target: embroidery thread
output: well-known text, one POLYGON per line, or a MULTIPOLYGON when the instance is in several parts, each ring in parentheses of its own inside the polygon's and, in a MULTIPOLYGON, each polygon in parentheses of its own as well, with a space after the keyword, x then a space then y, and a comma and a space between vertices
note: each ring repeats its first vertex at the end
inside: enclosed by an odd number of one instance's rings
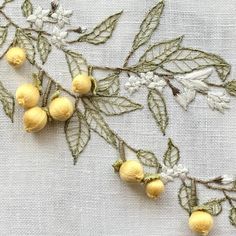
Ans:
MULTIPOLYGON (((162 162, 157 159, 154 153, 142 149, 138 150, 132 147, 110 128, 104 117, 123 114, 142 109, 141 105, 125 97, 119 95, 121 74, 125 73, 128 77, 125 87, 130 94, 138 91, 142 86, 148 90, 147 100, 150 111, 162 133, 165 134, 169 123, 167 106, 162 91, 167 88, 171 89, 176 102, 186 110, 198 94, 205 96, 210 109, 222 112, 229 108, 230 96, 236 96, 236 80, 226 81, 231 69, 229 64, 219 56, 190 48, 181 47, 183 36, 171 40, 155 43, 147 47, 140 59, 134 64, 130 66, 130 60, 136 51, 147 44, 160 23, 160 19, 164 9, 164 1, 160 1, 147 14, 141 24, 138 32, 134 38, 131 49, 121 67, 114 67, 91 65, 80 53, 73 51, 68 47, 72 44, 88 43, 94 45, 103 44, 110 39, 123 12, 119 12, 110 16, 89 31, 83 26, 70 28, 70 18, 73 12, 65 9, 57 1, 53 0, 49 9, 44 9, 40 6, 35 9, 30 0, 24 0, 21 7, 22 13, 30 25, 26 27, 22 27, 12 20, 4 11, 5 6, 15 0, 5 0, 0 7, 0 15, 6 23, 0 26, 0 48, 6 43, 10 27, 15 28, 15 36, 12 42, 0 57, 1 60, 6 56, 9 63, 15 67, 22 66, 26 58, 34 67, 37 71, 32 75, 32 84, 28 84, 18 88, 16 95, 16 102, 28 110, 24 114, 25 129, 29 132, 37 132, 43 129, 49 121, 54 120, 65 122, 65 136, 75 164, 89 142, 92 130, 97 133, 116 149, 119 150, 119 159, 112 165, 124 181, 144 184, 147 197, 157 198, 164 190, 167 183, 180 178, 181 184, 179 192, 179 204, 190 214, 189 225, 192 230, 202 235, 208 235, 213 225, 213 217, 221 213, 224 202, 228 202, 231 208, 229 218, 232 225, 236 226, 236 200, 231 194, 236 192, 236 178, 225 175, 208 180, 202 180, 191 176, 183 165, 179 164, 180 154, 178 147, 170 140, 162 162), (50 52, 54 49, 53 45, 64 54, 72 79, 72 90, 64 88, 43 69, 43 65, 47 62, 50 52), (223 194, 222 198, 200 202, 198 198, 198 185, 202 185, 211 190, 218 191, 223 194), (127 149, 135 153, 138 160, 126 160, 127 149), (215 72, 218 76, 221 82, 212 84, 209 79, 215 72), (94 75, 96 71, 104 71, 108 75, 104 78, 98 78, 94 75), (71 33, 76 34, 75 39, 68 39, 71 33), (153 170, 152 173, 144 171, 147 167, 153 170), (36 60, 36 54, 40 56, 41 63, 36 60)), ((0 83, 0 100, 6 114, 13 122, 15 102, 15 97, 0 83)))

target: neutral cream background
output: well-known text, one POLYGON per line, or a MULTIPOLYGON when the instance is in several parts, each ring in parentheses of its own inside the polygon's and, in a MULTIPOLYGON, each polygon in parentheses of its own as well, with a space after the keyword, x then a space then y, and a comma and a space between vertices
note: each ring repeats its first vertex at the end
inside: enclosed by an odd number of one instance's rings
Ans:
MULTIPOLYGON (((165 194, 159 201, 155 202, 147 199, 141 189, 132 187, 122 183, 113 171, 111 166, 118 154, 98 136, 93 134, 90 144, 82 155, 77 166, 72 166, 72 160, 65 141, 62 124, 54 124, 38 135, 26 134, 22 129, 22 110, 17 107, 14 124, 11 124, 1 110, 0 115, 0 134, 1 138, 0 153, 0 235, 105 235, 128 235, 188 236, 192 235, 187 226, 187 215, 178 204, 177 197, 178 181, 169 185, 165 194)), ((107 119, 112 128, 134 146, 151 150, 161 157, 165 150, 168 137, 172 137, 181 150, 182 162, 189 169, 191 174, 202 178, 216 176, 223 174, 235 174, 236 154, 236 99, 232 99, 232 109, 224 115, 210 111, 204 97, 199 97, 190 107, 189 112, 184 112, 173 100, 171 94, 166 92, 170 122, 166 137, 162 137, 147 109, 141 112, 135 112, 124 116, 107 119)), ((222 55, 232 66, 231 78, 235 78, 236 58, 236 0, 167 0, 165 9, 158 32, 152 38, 153 42, 185 35, 184 45, 198 48, 222 55)), ((120 66, 128 52, 132 41, 145 12, 157 2, 153 0, 61 0, 66 8, 75 9, 71 25, 92 27, 106 17, 123 9, 124 12, 113 38, 106 44, 97 47, 83 44, 74 47, 86 56, 89 62, 100 65, 120 66)), ((3 60, 0 64, 1 71, 0 80, 14 93, 17 86, 27 80, 34 69, 29 65, 15 73, 3 60)), ((45 67, 67 87, 70 83, 70 77, 62 53, 54 49, 45 67)), ((223 214, 216 218, 215 228, 211 235, 218 236, 234 236, 236 231, 229 223, 228 216, 229 206, 225 205, 223 214)), ((15 4, 8 4, 7 13, 23 26, 24 21, 19 8, 22 1, 15 0, 15 4)), ((142 91, 132 98, 146 106, 146 92, 142 91)), ((202 190, 200 196, 203 201, 221 194, 202 190)), ((40 4, 47 9, 50 1, 42 0, 40 4)), ((36 6, 39 1, 34 1, 36 6)))

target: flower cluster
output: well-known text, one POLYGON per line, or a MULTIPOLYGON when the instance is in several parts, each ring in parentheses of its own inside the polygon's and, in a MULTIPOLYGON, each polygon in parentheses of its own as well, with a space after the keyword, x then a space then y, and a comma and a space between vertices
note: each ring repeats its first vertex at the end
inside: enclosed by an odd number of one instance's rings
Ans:
POLYGON ((148 72, 146 73, 142 73, 138 76, 133 76, 135 75, 130 76, 128 81, 125 85, 125 89, 131 94, 132 94, 137 91, 143 86, 145 86, 150 89, 155 89, 159 91, 160 92, 162 92, 163 89, 167 84, 165 80, 152 72, 148 72))
POLYGON ((162 172, 160 174, 161 180, 165 183, 171 182, 175 179, 173 178, 182 178, 180 179, 185 180, 188 173, 188 169, 186 168, 181 164, 178 164, 173 167, 174 168, 169 168, 163 165, 162 168, 162 172))

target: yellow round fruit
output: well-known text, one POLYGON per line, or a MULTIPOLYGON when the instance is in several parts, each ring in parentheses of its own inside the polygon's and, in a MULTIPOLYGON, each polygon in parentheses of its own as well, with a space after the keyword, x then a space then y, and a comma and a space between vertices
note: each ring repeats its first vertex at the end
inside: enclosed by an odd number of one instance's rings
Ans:
POLYGON ((81 74, 77 76, 73 79, 72 86, 72 88, 73 92, 78 93, 82 95, 88 94, 91 90, 92 84, 92 80, 91 76, 85 75, 86 74, 81 74))
POLYGON ((69 99, 66 97, 58 97, 51 101, 50 105, 49 106, 49 112, 51 117, 55 120, 61 121, 65 121, 69 119, 72 115, 74 111, 74 106, 70 99, 69 99))
POLYGON ((137 182, 141 182, 144 177, 144 171, 142 166, 138 161, 132 160, 126 160, 121 166, 119 170, 120 178, 124 181, 133 183, 137 182))
POLYGON ((211 230, 213 226, 214 220, 213 222, 213 217, 208 213, 204 211, 199 210, 192 213, 189 219, 189 226, 192 231, 196 233, 204 235, 208 235, 208 234, 211 230))
POLYGON ((15 67, 19 67, 23 65, 25 63, 26 59, 26 55, 25 50, 19 47, 13 47, 11 48, 10 48, 6 54, 6 58, 9 64, 15 67))
POLYGON ((25 112, 23 117, 24 127, 27 132, 38 132, 41 130, 46 126, 48 118, 47 115, 46 111, 39 107, 35 107, 30 109, 25 112))
POLYGON ((26 109, 32 108, 38 104, 40 98, 40 94, 38 88, 31 84, 22 84, 16 91, 16 99, 19 105, 26 109))
POLYGON ((146 193, 149 198, 155 199, 157 198, 164 192, 165 188, 164 184, 161 180, 157 179, 151 181, 146 184, 146 193))

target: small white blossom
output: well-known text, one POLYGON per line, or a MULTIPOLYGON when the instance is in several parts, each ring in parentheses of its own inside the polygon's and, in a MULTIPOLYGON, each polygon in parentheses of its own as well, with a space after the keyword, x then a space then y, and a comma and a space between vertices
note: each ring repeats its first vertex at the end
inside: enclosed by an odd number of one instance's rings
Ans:
POLYGON ((128 80, 129 81, 125 83, 125 89, 131 94, 132 94, 137 91, 138 91, 141 85, 141 82, 139 77, 134 76, 130 76, 128 80))
POLYGON ((52 36, 51 40, 54 45, 59 48, 63 47, 66 44, 65 39, 67 37, 68 33, 64 31, 62 31, 58 28, 56 27, 53 29, 52 36))
POLYGON ((221 183, 225 185, 232 184, 230 183, 234 182, 234 177, 232 176, 226 175, 221 176, 222 180, 221 178, 221 183))
POLYGON ((40 29, 43 27, 44 22, 47 22, 48 20, 48 15, 50 11, 51 10, 43 10, 42 7, 39 6, 32 15, 30 15, 27 19, 27 21, 34 23, 37 28, 40 29))
POLYGON ((196 95, 196 91, 186 88, 185 87, 183 92, 176 95, 175 98, 176 102, 180 105, 186 110, 187 110, 188 105, 195 99, 196 95))
POLYGON ((212 93, 208 93, 207 97, 207 101, 209 106, 212 110, 217 110, 221 112, 221 113, 225 113, 223 112, 225 111, 223 110, 231 108, 229 106, 230 99, 225 93, 219 92, 210 92, 212 93))
POLYGON ((179 164, 177 166, 176 164, 173 168, 169 168, 163 165, 162 170, 161 174, 160 172, 160 177, 163 182, 166 183, 170 182, 174 180, 174 178, 180 178, 184 180, 186 177, 188 173, 188 169, 186 169, 183 165, 179 164))
POLYGON ((161 92, 162 92, 163 89, 167 84, 165 80, 161 78, 157 75, 156 75, 152 72, 148 72, 146 73, 141 73, 140 76, 141 79, 140 80, 142 85, 146 85, 147 87, 151 89, 155 89, 161 92))
POLYGON ((70 16, 74 13, 73 12, 72 10, 64 10, 62 6, 61 6, 50 16, 55 20, 56 20, 57 23, 60 28, 63 28, 65 24, 69 24, 70 22, 70 18, 69 20, 70 16))

